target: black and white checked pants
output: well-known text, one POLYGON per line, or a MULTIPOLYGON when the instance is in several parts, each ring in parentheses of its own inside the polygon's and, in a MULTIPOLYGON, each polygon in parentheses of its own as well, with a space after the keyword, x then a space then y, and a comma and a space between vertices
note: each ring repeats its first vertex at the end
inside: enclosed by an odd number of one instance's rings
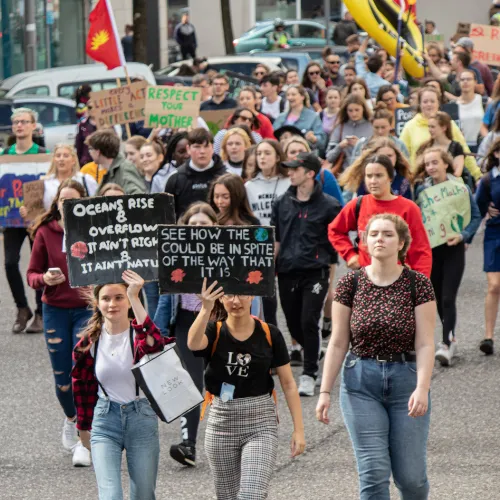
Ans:
POLYGON ((277 458, 278 439, 276 409, 273 399, 270 395, 237 399, 225 403, 214 396, 208 419, 205 437, 205 450, 214 479, 216 492, 218 500, 260 500, 268 498, 268 489, 277 458))

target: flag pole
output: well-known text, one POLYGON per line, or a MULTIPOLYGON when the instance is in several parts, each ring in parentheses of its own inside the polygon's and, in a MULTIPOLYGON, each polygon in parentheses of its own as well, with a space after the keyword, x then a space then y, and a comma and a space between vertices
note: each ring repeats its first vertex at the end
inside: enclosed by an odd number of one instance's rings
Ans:
POLYGON ((398 76, 399 72, 400 63, 401 55, 401 39, 402 25, 403 17, 406 6, 405 0, 401 0, 400 10, 398 15, 397 46, 396 59, 394 77, 393 84, 397 84, 399 80, 398 76))

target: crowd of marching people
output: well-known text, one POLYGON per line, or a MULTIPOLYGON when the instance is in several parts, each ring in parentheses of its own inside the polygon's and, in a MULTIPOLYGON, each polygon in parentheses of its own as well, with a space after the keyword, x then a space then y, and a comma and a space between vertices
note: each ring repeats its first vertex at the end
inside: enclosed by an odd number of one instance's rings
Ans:
MULTIPOLYGON (((484 219, 484 268, 487 280, 484 335, 478 347, 486 356, 494 353, 494 333, 500 297, 500 85, 500 76, 493 81, 489 67, 472 60, 473 40, 461 37, 448 55, 436 43, 427 46, 427 77, 410 83, 397 74, 391 57, 352 34, 347 39, 351 58, 345 63, 327 47, 322 60, 309 63, 301 80, 297 71, 273 72, 260 63, 252 75, 259 84, 242 87, 236 96, 230 96, 228 76, 213 72, 196 76, 193 83, 206 93, 200 110, 232 110, 223 128, 213 136, 202 119, 192 130, 147 129, 144 123, 131 124, 134 136, 122 138, 120 129, 96 130, 88 91, 75 143, 55 146, 49 171, 44 177, 44 214, 23 228, 4 229, 5 271, 18 312, 11 331, 44 334, 59 403, 64 414, 62 446, 73 454, 73 466, 94 465, 100 500, 122 499, 121 472, 122 450, 126 450, 131 500, 154 500, 160 450, 157 415, 131 373, 133 363, 175 341, 191 377, 209 405, 204 447, 219 499, 266 499, 277 455, 278 431, 274 393, 278 380, 292 417, 291 454, 298 457, 307 445, 300 397, 318 396, 316 418, 329 424, 330 395, 340 374, 340 405, 357 460, 361 499, 388 499, 391 473, 403 499, 428 499, 426 451, 430 419, 430 380, 435 361, 449 367, 457 353, 457 296, 466 265, 467 248, 484 219), (84 290, 70 287, 64 244, 64 201, 77 198, 163 193, 173 194, 177 224, 189 226, 273 226, 275 230, 276 294, 272 298, 229 295, 215 282, 200 282, 198 294, 160 295, 157 281, 146 283, 135 271, 125 270, 120 284, 111 283, 84 290), (29 309, 19 265, 21 248, 27 236, 32 247, 26 282, 35 290, 37 310, 29 309), (436 201, 437 192, 455 199, 447 208, 453 231, 449 232, 436 201), (292 341, 288 347, 278 325, 278 306, 282 309, 292 341), (415 112, 398 132, 394 113, 400 108, 415 112), (350 270, 334 286, 339 256, 350 270), (441 341, 434 347, 435 316, 440 318, 441 341), (290 366, 302 366, 297 385, 290 366), (237 357, 240 370, 227 369, 237 357), (321 348, 323 339, 329 339, 326 352, 321 348), (436 217, 437 231, 428 229, 436 217)), ((199 423, 208 405, 194 408, 180 418, 180 442, 170 447, 170 457, 189 468, 196 465, 199 423)), ((38 118, 33 110, 21 107, 12 114, 13 143, 3 154, 20 155, 46 152, 32 140, 38 118)))

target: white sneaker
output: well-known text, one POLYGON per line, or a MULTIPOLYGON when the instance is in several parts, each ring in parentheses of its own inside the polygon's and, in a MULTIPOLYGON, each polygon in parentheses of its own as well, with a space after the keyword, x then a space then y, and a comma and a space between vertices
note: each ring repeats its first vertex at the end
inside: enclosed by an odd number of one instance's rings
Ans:
POLYGON ((438 348, 435 354, 435 359, 439 361, 442 366, 450 366, 451 362, 457 351, 457 341, 452 341, 449 346, 443 343, 438 343, 438 348))
POLYGON ((78 441, 73 450, 73 456, 72 460, 73 466, 78 467, 89 467, 91 464, 91 456, 90 451, 86 449, 80 441, 78 441))
POLYGON ((315 384, 315 378, 307 375, 301 375, 299 379, 299 386, 298 390, 300 396, 314 396, 315 384))
POLYGON ((62 444, 65 450, 71 452, 76 445, 79 441, 76 425, 76 421, 69 421, 66 417, 64 420, 62 435, 62 444))

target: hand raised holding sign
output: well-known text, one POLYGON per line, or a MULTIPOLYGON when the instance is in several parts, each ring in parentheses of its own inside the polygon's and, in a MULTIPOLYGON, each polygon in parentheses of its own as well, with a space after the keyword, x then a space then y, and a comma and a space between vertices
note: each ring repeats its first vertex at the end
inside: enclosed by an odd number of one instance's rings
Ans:
POLYGON ((215 305, 216 300, 221 299, 224 294, 223 288, 220 287, 214 290, 218 282, 214 281, 207 289, 207 278, 205 278, 203 282, 202 291, 200 297, 202 304, 202 308, 207 312, 211 313, 215 305))
POLYGON ((144 279, 140 275, 135 272, 131 270, 127 270, 122 273, 122 278, 124 282, 128 285, 127 291, 127 295, 129 298, 131 300, 138 297, 141 290, 144 285, 144 279))

